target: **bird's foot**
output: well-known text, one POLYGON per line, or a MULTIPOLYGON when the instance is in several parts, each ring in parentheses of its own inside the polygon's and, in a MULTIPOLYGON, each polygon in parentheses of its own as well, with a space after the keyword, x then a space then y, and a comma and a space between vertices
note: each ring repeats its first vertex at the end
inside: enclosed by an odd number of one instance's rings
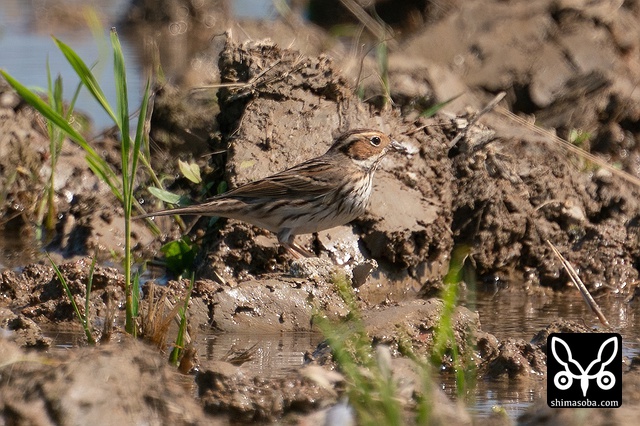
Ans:
POLYGON ((318 255, 307 250, 298 244, 292 241, 286 243, 282 243, 283 247, 296 259, 307 258, 314 258, 318 255))

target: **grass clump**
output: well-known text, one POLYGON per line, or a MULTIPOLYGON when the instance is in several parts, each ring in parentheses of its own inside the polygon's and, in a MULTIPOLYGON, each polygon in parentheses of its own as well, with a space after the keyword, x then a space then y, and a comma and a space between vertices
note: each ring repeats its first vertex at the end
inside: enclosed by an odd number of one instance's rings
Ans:
MULTIPOLYGON (((50 93, 53 97, 48 103, 41 99, 39 95, 24 86, 2 69, 0 73, 25 101, 44 116, 50 129, 51 143, 55 151, 59 149, 63 135, 67 136, 84 150, 89 168, 104 182, 108 185, 112 192, 122 204, 124 211, 125 240, 124 245, 124 265, 126 305, 125 331, 133 335, 137 334, 135 319, 137 312, 136 298, 139 292, 138 280, 132 275, 131 219, 134 206, 140 207, 133 194, 134 184, 139 162, 143 162, 151 170, 148 160, 142 156, 142 146, 148 144, 146 123, 150 96, 150 81, 147 82, 143 95, 134 136, 131 136, 126 73, 122 48, 116 31, 112 28, 110 37, 114 61, 114 76, 117 99, 115 110, 107 101, 104 93, 92 71, 73 49, 54 37, 54 42, 77 74, 81 83, 89 92, 114 122, 119 132, 121 152, 120 161, 120 177, 112 168, 91 146, 82 134, 70 125, 68 112, 64 113, 60 103, 61 95, 61 81, 57 81, 50 93)), ((54 190, 51 184, 50 192, 54 190)))
MULTIPOLYGON (((61 151, 65 136, 64 132, 50 121, 47 121, 47 130, 50 144, 49 151, 51 169, 47 183, 44 189, 45 195, 41 200, 38 210, 36 220, 38 225, 43 226, 45 231, 53 231, 57 222, 57 216, 55 200, 55 185, 54 187, 56 165, 61 151)), ((75 104, 81 89, 82 85, 78 84, 71 99, 65 111, 65 105, 63 97, 63 84, 62 79, 59 75, 53 82, 49 65, 47 61, 47 99, 51 108, 58 114, 63 117, 69 122, 72 118, 75 104)))
MULTIPOLYGON (((81 80, 68 107, 64 107, 62 80, 59 76, 54 82, 47 65, 48 87, 45 101, 33 90, 28 89, 4 70, 0 70, 1 74, 20 96, 46 119, 50 142, 51 172, 39 213, 44 229, 54 229, 56 220, 54 183, 56 166, 65 136, 83 148, 88 166, 96 176, 106 183, 123 207, 125 235, 123 264, 125 284, 125 331, 134 336, 144 337, 153 341, 164 340, 171 321, 178 317, 178 334, 171 355, 171 362, 178 363, 188 342, 187 325, 187 310, 194 281, 193 276, 186 296, 165 316, 164 309, 168 302, 162 297, 159 303, 154 303, 153 285, 150 291, 148 304, 141 319, 141 287, 138 273, 133 271, 131 225, 134 209, 144 212, 134 196, 134 187, 140 163, 144 166, 158 189, 162 185, 151 167, 148 138, 148 125, 150 110, 150 80, 146 83, 138 113, 137 123, 132 122, 129 109, 126 71, 122 49, 116 30, 112 29, 110 35, 114 64, 113 68, 116 97, 115 107, 111 106, 91 69, 74 50, 56 38, 52 39, 81 80), (86 89, 113 121, 118 132, 120 141, 120 162, 117 173, 108 162, 95 151, 84 136, 71 125, 74 104, 82 87, 86 89)), ((75 311, 90 344, 95 344, 89 318, 89 301, 97 254, 91 264, 86 291, 84 313, 79 308, 65 278, 55 263, 49 258, 56 274, 75 311)), ((187 239, 165 245, 162 249, 167 255, 171 269, 178 275, 184 273, 192 264, 195 253, 193 245, 187 239)), ((200 170, 196 165, 179 162, 180 169, 187 178, 197 183, 201 183, 200 170)), ((152 221, 147 221, 150 229, 159 235, 159 230, 152 221)))
POLYGON ((346 394, 349 403, 354 409, 360 425, 398 425, 403 423, 402 418, 403 409, 400 401, 396 398, 397 390, 383 348, 377 350, 373 348, 361 318, 356 296, 351 287, 350 280, 344 275, 336 275, 334 282, 337 291, 349 308, 349 313, 345 321, 339 324, 335 324, 324 317, 318 316, 315 321, 325 337, 331 349, 334 360, 345 377, 346 385, 346 394))
POLYGON ((74 309, 76 315, 81 324, 89 345, 95 345, 96 342, 93 336, 93 331, 90 325, 89 313, 90 297, 93 282, 93 278, 97 257, 94 255, 90 266, 85 295, 84 313, 81 313, 66 279, 58 267, 47 253, 47 256, 68 298, 74 309))
POLYGON ((345 378, 345 395, 357 418, 357 425, 399 425, 407 423, 423 425, 430 424, 433 419, 431 391, 433 387, 431 376, 433 370, 440 371, 444 360, 449 360, 454 368, 458 397, 465 396, 475 377, 473 363, 462 354, 455 337, 454 317, 459 295, 459 283, 465 279, 465 261, 470 251, 465 245, 454 249, 449 270, 444 280, 444 287, 442 292, 443 308, 433 334, 433 343, 426 357, 418 355, 409 337, 401 333, 397 338, 399 352, 413 361, 420 380, 421 390, 414 393, 412 401, 403 401, 396 381, 391 370, 391 354, 389 348, 383 345, 375 346, 368 335, 360 313, 357 297, 346 275, 335 275, 333 282, 336 290, 349 309, 344 321, 336 323, 319 314, 314 320, 325 337, 335 361, 345 378))
POLYGON ((468 361, 461 355, 455 335, 454 322, 455 310, 458 304, 459 296, 459 285, 464 279, 465 260, 470 254, 470 247, 462 245, 454 248, 448 272, 444 278, 444 286, 441 293, 441 298, 444 304, 442 313, 434 334, 434 342, 431 352, 431 362, 435 365, 441 365, 447 357, 453 366, 456 378, 456 388, 458 396, 464 396, 475 375, 475 369, 468 366, 474 365, 468 361))

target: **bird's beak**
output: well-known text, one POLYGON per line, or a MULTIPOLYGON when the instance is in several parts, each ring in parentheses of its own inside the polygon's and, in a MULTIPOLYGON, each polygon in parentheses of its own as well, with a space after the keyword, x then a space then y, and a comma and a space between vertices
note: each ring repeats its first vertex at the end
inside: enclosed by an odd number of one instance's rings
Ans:
POLYGON ((392 140, 390 146, 392 149, 398 152, 403 153, 407 153, 407 148, 396 140, 392 140))

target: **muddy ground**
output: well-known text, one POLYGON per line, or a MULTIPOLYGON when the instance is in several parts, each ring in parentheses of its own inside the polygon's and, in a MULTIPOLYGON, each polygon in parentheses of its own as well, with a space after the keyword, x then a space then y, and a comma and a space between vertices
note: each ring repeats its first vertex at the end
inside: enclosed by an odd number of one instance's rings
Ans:
MULTIPOLYGON (((383 88, 375 59, 359 43, 331 35, 325 28, 351 19, 349 13, 335 13, 333 21, 303 22, 294 13, 272 22, 236 22, 213 1, 174 10, 187 30, 174 35, 144 32, 145 27, 176 18, 152 13, 139 1, 122 21, 123 33, 140 40, 141 49, 155 36, 172 82, 157 86, 151 128, 154 167, 168 188, 197 200, 216 194, 223 180, 230 188, 278 171, 324 152, 338 133, 356 127, 380 128, 408 146, 408 153, 388 155, 376 176, 369 213, 347 225, 297 239, 319 259, 294 261, 269 232, 235 221, 186 220, 190 235, 201 247, 195 261, 197 278, 190 307, 191 330, 275 333, 314 330, 314 315, 321 312, 332 320, 345 319, 350 310, 335 290, 336 275, 345 274, 356 288, 366 330, 374 341, 391 349, 395 377, 404 380, 403 394, 409 408, 422 390, 411 361, 401 355, 407 338, 418 354, 428 355, 443 305, 438 296, 454 247, 470 247, 467 263, 479 282, 520 294, 573 291, 568 276, 546 242, 551 242, 571 262, 594 295, 634 305, 639 261, 640 216, 639 189, 632 181, 640 176, 640 112, 636 87, 640 76, 640 2, 618 2, 478 0, 474 1, 409 2, 405 13, 385 15, 384 1, 379 6, 380 17, 394 24, 394 37, 389 46, 388 91, 383 88), (580 145, 629 175, 625 176, 569 152, 552 138, 506 116, 506 109, 567 139, 581 134, 580 145), (199 163, 208 187, 193 184, 179 174, 176 158, 199 163), (501 90, 507 93, 499 108, 469 127, 473 114, 501 90), (455 97, 432 118, 421 117, 421 110, 455 97), (190 46, 188 51, 165 49, 167 41, 190 46), (450 143, 461 131, 463 137, 454 147, 450 143)), ((122 211, 112 194, 88 169, 78 146, 65 143, 56 173, 57 228, 38 248, 35 231, 38 202, 48 173, 46 128, 32 110, 5 86, 0 86, 0 179, 2 183, 2 227, 8 256, 20 246, 35 253, 46 248, 60 265, 79 304, 83 304, 90 262, 87 256, 99 253, 89 311, 100 347, 41 352, 53 343, 41 330, 49 326, 77 328, 73 310, 47 261, 5 269, 0 276, 0 323, 5 335, 0 339, 0 416, 5 424, 88 424, 109 413, 111 423, 192 424, 262 421, 323 422, 344 391, 343 379, 330 360, 310 346, 305 366, 281 379, 264 379, 226 360, 185 359, 181 374, 165 363, 166 342, 142 344, 121 334, 124 279, 118 269, 107 266, 121 261, 123 245, 122 211)), ((454 313, 454 331, 463 356, 473 360, 480 379, 523 381, 545 389, 546 335, 553 331, 587 331, 594 327, 550 318, 541 334, 502 341, 485 331, 477 314, 461 306, 454 313)), ((588 411, 595 424, 630 424, 640 411, 638 359, 628 359, 625 366, 623 409, 588 411)), ((142 261, 161 255, 160 246, 184 234, 172 218, 157 218, 163 236, 155 236, 143 222, 135 222, 135 255, 142 261)), ((461 403, 455 403, 434 387, 434 420, 455 424, 513 422, 505 417, 473 419, 461 403)), ((542 399, 518 420, 529 425, 580 422, 572 410, 549 410, 542 399)), ((186 292, 188 280, 171 280, 161 288, 148 281, 143 293, 178 303, 186 292)), ((119 147, 108 131, 94 141, 117 170, 119 147)), ((148 211, 164 207, 147 192, 148 177, 140 173, 138 197, 148 211)), ((365 31, 360 42, 372 47, 376 38, 365 31)))

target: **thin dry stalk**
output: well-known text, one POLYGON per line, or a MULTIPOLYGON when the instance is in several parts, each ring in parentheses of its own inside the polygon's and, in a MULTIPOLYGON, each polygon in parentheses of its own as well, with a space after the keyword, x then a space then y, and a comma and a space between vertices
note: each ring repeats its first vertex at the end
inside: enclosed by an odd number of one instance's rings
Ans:
POLYGON ((582 149, 559 137, 548 130, 536 126, 525 119, 516 115, 502 107, 496 107, 495 111, 507 118, 529 129, 542 136, 550 138, 555 142, 559 143, 560 147, 569 152, 573 153, 594 163, 610 172, 614 175, 621 178, 634 185, 640 187, 640 179, 626 172, 615 167, 604 160, 582 149))
POLYGON ((158 299, 155 295, 155 285, 150 283, 146 301, 141 308, 141 314, 140 335, 146 340, 153 343, 159 348, 164 349, 166 345, 169 328, 172 320, 177 316, 182 304, 180 303, 173 305, 169 302, 166 291, 162 293, 158 299), (169 309, 169 314, 165 315, 166 308, 169 309))
POLYGON ((450 148, 454 147, 472 126, 475 125, 482 116, 496 108, 499 102, 507 95, 505 91, 499 93, 480 111, 472 118, 464 129, 463 129, 450 141, 449 146, 450 148))
POLYGON ((608 321, 593 298, 573 267, 562 255, 556 247, 548 240, 546 240, 547 243, 551 248, 555 255, 559 258, 574 284, 582 296, 586 303, 598 318, 603 325, 610 329, 612 329, 608 321))
MULTIPOLYGON (((177 303, 173 304, 169 301, 166 290, 158 297, 156 297, 156 285, 150 283, 147 298, 141 303, 140 326, 140 336, 146 340, 152 343, 161 349, 165 349, 167 344, 167 338, 172 321, 180 322, 180 309, 184 304, 184 299, 179 300, 177 303), (168 310, 169 313, 165 315, 168 310)), ((190 336, 186 333, 184 341, 191 342, 190 336)))
POLYGON ((190 92, 196 92, 209 89, 230 88, 248 89, 253 90, 259 87, 266 86, 272 83, 283 80, 292 74, 298 71, 304 67, 305 63, 302 55, 299 55, 291 65, 289 70, 285 72, 267 79, 266 74, 282 62, 282 58, 278 59, 257 75, 251 78, 248 82, 234 83, 221 83, 208 85, 204 85, 193 88, 190 92))
POLYGON ((397 42, 389 37, 390 31, 386 26, 379 22, 363 9, 362 6, 353 0, 341 0, 341 2, 362 24, 366 28, 379 40, 386 40, 390 48, 395 49, 398 47, 397 42))

